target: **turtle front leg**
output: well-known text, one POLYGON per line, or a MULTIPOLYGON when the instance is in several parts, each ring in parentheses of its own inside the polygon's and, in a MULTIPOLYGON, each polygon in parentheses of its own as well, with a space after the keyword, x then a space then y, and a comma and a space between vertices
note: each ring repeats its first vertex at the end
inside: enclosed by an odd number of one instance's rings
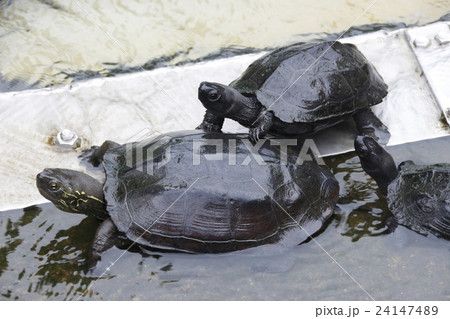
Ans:
POLYGON ((107 139, 100 147, 98 146, 93 146, 89 149, 83 151, 81 155, 78 157, 82 159, 82 161, 86 161, 93 165, 94 167, 98 167, 103 161, 104 154, 111 148, 119 146, 119 144, 115 142, 108 140, 107 139))
POLYGON ((255 127, 251 128, 249 131, 249 136, 252 142, 256 143, 257 142, 268 133, 273 124, 273 120, 274 116, 272 112, 265 110, 261 112, 259 116, 254 123, 255 127))
POLYGON ((353 115, 357 128, 359 135, 369 136, 373 138, 380 144, 384 146, 387 145, 391 135, 387 127, 383 124, 379 118, 375 116, 375 115, 370 108, 366 109, 358 112, 353 115))
POLYGON ((88 255, 87 264, 89 269, 91 270, 95 267, 97 263, 101 258, 101 254, 110 248, 114 246, 118 237, 118 229, 112 221, 110 217, 102 222, 99 226, 97 230, 90 250, 88 255))
POLYGON ((195 129, 202 129, 208 131, 215 131, 220 132, 222 128, 224 122, 224 118, 222 117, 217 116, 208 110, 207 110, 204 117, 203 122, 195 129))

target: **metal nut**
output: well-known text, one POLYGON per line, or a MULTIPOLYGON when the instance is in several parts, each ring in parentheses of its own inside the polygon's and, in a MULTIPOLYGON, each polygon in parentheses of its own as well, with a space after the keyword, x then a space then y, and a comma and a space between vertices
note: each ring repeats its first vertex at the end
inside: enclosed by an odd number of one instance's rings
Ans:
POLYGON ((68 129, 63 129, 62 131, 58 132, 56 136, 55 143, 58 146, 62 148, 75 148, 79 146, 79 138, 76 133, 68 129))
POLYGON ((420 35, 416 37, 413 42, 414 46, 418 48, 426 48, 430 46, 431 44, 431 40, 427 37, 423 35, 420 35))
POLYGON ((450 43, 450 31, 440 31, 435 37, 436 40, 440 45, 444 45, 450 43))

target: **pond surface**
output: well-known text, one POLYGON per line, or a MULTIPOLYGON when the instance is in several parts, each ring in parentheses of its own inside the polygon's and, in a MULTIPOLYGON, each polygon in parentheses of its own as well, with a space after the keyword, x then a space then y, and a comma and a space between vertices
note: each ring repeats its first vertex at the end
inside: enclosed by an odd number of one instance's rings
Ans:
POLYGON ((270 0, 266 1, 218 0, 158 0, 152 1, 130 0, 78 0, 74 1, 56 0, 7 0, 0 2, 0 91, 19 90, 68 84, 76 80, 102 76, 113 76, 121 73, 214 58, 222 57, 276 47, 290 43, 342 33, 354 25, 353 34, 383 28, 393 28, 413 24, 424 24, 438 19, 449 12, 450 0, 321 0, 312 2, 308 0, 270 0), (368 29, 358 26, 372 24, 368 29))
MULTIPOLYGON (((362 171, 359 160, 354 153, 330 157, 326 161, 341 185, 340 197, 337 212, 323 232, 308 242, 295 247, 282 249, 277 246, 263 246, 232 253, 213 255, 196 255, 177 253, 128 251, 114 247, 106 252, 93 272, 85 273, 85 260, 98 223, 94 218, 60 212, 50 203, 18 210, 0 212, 0 299, 11 300, 245 300, 450 300, 450 242, 439 238, 422 236, 402 226, 393 229, 388 221, 391 217, 384 199, 377 190, 376 183, 362 171)), ((397 161, 408 159, 403 155, 416 157, 416 163, 450 162, 450 137, 389 148, 397 161)))

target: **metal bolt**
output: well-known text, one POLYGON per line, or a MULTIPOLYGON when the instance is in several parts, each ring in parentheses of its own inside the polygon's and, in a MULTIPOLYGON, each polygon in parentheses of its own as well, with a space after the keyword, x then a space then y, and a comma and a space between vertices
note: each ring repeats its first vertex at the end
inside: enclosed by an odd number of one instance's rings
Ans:
POLYGON ((55 143, 58 146, 62 148, 75 148, 79 146, 79 139, 76 133, 68 129, 63 129, 62 131, 58 132, 56 136, 55 143))
POLYGON ((413 42, 414 46, 418 48, 426 48, 430 46, 431 44, 431 40, 427 37, 423 35, 420 35, 416 37, 413 42))
POLYGON ((440 45, 444 45, 450 43, 450 31, 440 31, 435 37, 436 40, 440 45))

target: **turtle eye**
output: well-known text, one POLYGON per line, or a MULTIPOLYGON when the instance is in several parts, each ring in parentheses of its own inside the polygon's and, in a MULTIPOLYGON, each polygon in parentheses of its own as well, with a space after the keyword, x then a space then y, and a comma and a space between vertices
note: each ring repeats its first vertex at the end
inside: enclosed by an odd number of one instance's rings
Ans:
POLYGON ((356 148, 357 154, 362 157, 366 157, 369 153, 369 152, 366 146, 364 145, 358 145, 356 148))
POLYGON ((366 146, 368 150, 377 151, 379 151, 381 149, 379 144, 374 140, 371 138, 366 138, 365 141, 366 146))
POLYGON ((55 191, 59 189, 60 187, 59 183, 55 182, 54 183, 53 181, 49 183, 49 186, 52 191, 55 191))
POLYGON ((214 102, 220 99, 221 96, 220 95, 216 90, 210 90, 207 95, 208 100, 212 102, 214 102))

